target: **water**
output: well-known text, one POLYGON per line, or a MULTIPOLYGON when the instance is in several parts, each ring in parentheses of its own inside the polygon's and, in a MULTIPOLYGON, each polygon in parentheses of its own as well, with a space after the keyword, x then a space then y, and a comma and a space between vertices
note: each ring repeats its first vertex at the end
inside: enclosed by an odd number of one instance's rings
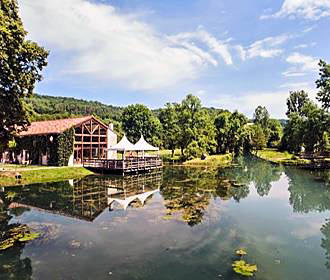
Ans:
POLYGON ((249 251, 245 261, 258 264, 258 271, 252 279, 330 279, 330 219, 330 196, 329 171, 316 172, 276 166, 256 159, 241 159, 236 167, 218 170, 179 168, 165 168, 162 173, 128 177, 124 181, 118 177, 91 177, 80 180, 4 188, 0 194, 0 231, 5 232, 12 224, 25 224, 42 235, 40 239, 0 252, 0 279, 161 279, 247 279, 234 274, 231 267, 232 262, 237 259, 235 250, 242 247, 249 251), (122 200, 132 199, 129 205, 122 200))

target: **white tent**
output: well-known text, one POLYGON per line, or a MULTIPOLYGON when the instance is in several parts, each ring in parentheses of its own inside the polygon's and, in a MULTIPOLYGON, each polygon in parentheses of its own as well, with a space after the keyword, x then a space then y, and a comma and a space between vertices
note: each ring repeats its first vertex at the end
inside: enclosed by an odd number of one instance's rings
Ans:
POLYGON ((135 145, 133 145, 127 138, 125 134, 122 139, 117 144, 112 147, 111 146, 111 150, 121 151, 123 152, 127 151, 131 151, 135 150, 135 145))
POLYGON ((141 137, 139 141, 134 145, 134 150, 137 151, 159 151, 159 148, 157 147, 152 146, 152 145, 147 142, 146 141, 143 136, 142 134, 141 137))

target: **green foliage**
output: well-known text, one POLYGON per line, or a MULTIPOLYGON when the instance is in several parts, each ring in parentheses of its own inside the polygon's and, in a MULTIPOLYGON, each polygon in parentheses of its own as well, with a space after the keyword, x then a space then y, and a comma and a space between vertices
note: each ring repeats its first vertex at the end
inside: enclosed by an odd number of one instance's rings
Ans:
POLYGON ((0 63, 1 67, 0 76, 0 140, 4 145, 10 140, 17 129, 24 129, 29 123, 29 118, 31 110, 27 104, 26 99, 30 98, 33 93, 35 83, 42 79, 41 72, 43 68, 47 65, 47 60, 48 52, 33 42, 25 40, 27 33, 24 29, 23 24, 19 16, 18 9, 18 5, 16 0, 2 0, 0 3, 0 63))
POLYGON ((267 109, 266 108, 266 107, 259 106, 255 109, 254 118, 253 116, 254 123, 260 125, 264 130, 268 128, 268 124, 269 120, 270 117, 267 109))
POLYGON ((247 263, 243 260, 237 260, 239 261, 234 261, 234 263, 232 265, 234 271, 238 274, 245 276, 252 277, 257 270, 257 266, 256 265, 252 265, 247 263))
POLYGON ((283 134, 283 130, 281 125, 279 121, 274 119, 270 119, 269 122, 268 126, 269 136, 267 146, 269 147, 273 147, 278 145, 279 144, 283 134))
POLYGON ((110 105, 106 105, 96 101, 89 101, 73 98, 48 96, 35 94, 29 102, 34 111, 32 118, 35 121, 58 119, 68 118, 73 117, 80 116, 93 115, 98 117, 106 123, 114 122, 115 126, 117 132, 120 128, 118 125, 120 121, 123 108, 110 105))
POLYGON ((176 104, 166 103, 165 108, 160 110, 159 114, 159 118, 162 125, 162 142, 164 147, 172 150, 172 158, 174 155, 175 148, 178 146, 178 140, 180 132, 179 121, 179 119, 177 110, 177 106, 176 104))
POLYGON ((330 106, 330 65, 325 62, 326 61, 320 60, 319 64, 320 68, 320 70, 319 74, 320 78, 316 81, 317 88, 319 88, 319 93, 318 91, 317 97, 318 101, 322 103, 322 108, 326 110, 329 110, 330 106))
POLYGON ((234 113, 226 112, 222 112, 215 118, 214 123, 216 131, 217 152, 220 153, 228 153, 226 152, 234 153, 237 155, 242 153, 246 151, 248 140, 248 130, 246 126, 247 122, 247 118, 242 114, 241 114, 236 111, 234 113))
POLYGON ((251 146, 256 150, 260 150, 266 147, 267 141, 266 137, 262 128, 259 124, 258 124, 250 126, 251 135, 250 133, 251 141, 251 146))
POLYGON ((67 130, 58 136, 57 141, 57 164, 55 165, 62 166, 67 166, 68 164, 69 159, 73 152, 74 148, 74 128, 72 128, 67 130))
POLYGON ((290 92, 290 95, 288 99, 287 100, 287 109, 288 107, 286 114, 288 116, 290 116, 291 113, 296 113, 301 116, 302 114, 302 109, 306 103, 310 102, 310 100, 308 97, 308 93, 307 93, 303 90, 299 91, 294 91, 290 92))
POLYGON ((31 232, 29 228, 25 225, 22 225, 18 226, 12 226, 9 230, 2 232, 2 233, 0 237, 0 251, 5 250, 12 247, 16 244, 19 243, 24 243, 35 239, 41 236, 39 235, 41 234, 37 233, 31 232))
POLYGON ((69 157, 72 155, 74 147, 74 128, 71 128, 59 135, 37 135, 19 138, 18 136, 16 139, 17 145, 16 150, 20 151, 24 150, 29 151, 31 163, 37 165, 35 164, 40 164, 40 160, 41 156, 47 153, 48 157, 48 165, 59 166, 68 166, 69 157))
POLYGON ((246 250, 241 248, 241 249, 236 250, 236 254, 240 256, 246 255, 247 254, 246 250))
POLYGON ((161 125, 159 120, 146 106, 139 104, 134 105, 130 105, 123 110, 122 117, 122 125, 123 129, 130 141, 137 142, 140 138, 142 133, 146 140, 147 141, 154 145, 158 146, 162 143, 160 142, 161 130, 161 125))

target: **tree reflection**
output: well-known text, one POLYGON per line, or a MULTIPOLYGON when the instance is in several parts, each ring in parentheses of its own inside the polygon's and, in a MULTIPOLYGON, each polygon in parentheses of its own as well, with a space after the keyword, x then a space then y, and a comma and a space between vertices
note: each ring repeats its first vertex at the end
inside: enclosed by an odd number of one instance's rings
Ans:
POLYGON ((321 247, 325 250, 326 260, 327 258, 326 266, 329 270, 330 268, 330 220, 328 219, 327 219, 325 224, 321 227, 321 232, 324 236, 321 241, 321 247))
POLYGON ((193 226, 202 222, 206 210, 212 198, 213 199, 220 198, 223 200, 227 200, 233 198, 237 201, 247 196, 249 192, 249 188, 245 185, 240 185, 227 177, 219 175, 217 170, 190 169, 182 168, 176 169, 169 169, 165 171, 164 176, 166 179, 161 191, 163 197, 165 201, 165 206, 167 209, 167 214, 170 215, 180 212, 182 220, 184 220, 188 225, 193 226))
POLYGON ((303 170, 292 168, 287 168, 285 172, 289 180, 290 204, 292 205, 294 212, 303 213, 307 213, 313 211, 322 212, 330 209, 330 188, 326 187, 326 182, 323 177, 323 173, 303 170))
MULTIPOLYGON (((0 251, 0 279, 20 279, 25 280, 32 279, 32 269, 31 260, 27 257, 23 259, 21 257, 25 245, 22 242, 20 245, 12 247, 4 251, 0 251)), ((7 212, 8 204, 8 200, 1 192, 0 197, 0 242, 4 234, 10 229, 14 227, 19 226, 18 224, 9 224, 12 216, 8 215, 8 210, 7 212)))
POLYGON ((272 188, 272 183, 279 180, 283 171, 283 167, 279 165, 275 165, 258 159, 250 158, 238 158, 237 161, 237 166, 234 168, 229 168, 223 169, 219 171, 219 175, 226 176, 242 184, 247 184, 253 183, 257 191, 260 196, 267 196, 272 188))

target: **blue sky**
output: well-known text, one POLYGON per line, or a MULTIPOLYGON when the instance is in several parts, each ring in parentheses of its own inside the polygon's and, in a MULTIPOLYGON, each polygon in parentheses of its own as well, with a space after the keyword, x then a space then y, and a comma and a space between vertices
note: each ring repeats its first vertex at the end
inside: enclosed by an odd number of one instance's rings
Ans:
POLYGON ((330 62, 330 38, 329 34, 330 14, 330 0, 283 0, 279 1, 263 0, 235 0, 192 0, 168 1, 143 0, 19 0, 21 16, 30 39, 38 42, 50 51, 49 65, 44 72, 44 79, 36 88, 37 93, 59 96, 67 96, 100 101, 107 104, 122 105, 141 103, 153 108, 161 107, 167 102, 178 102, 188 93, 192 93, 200 97, 204 105, 241 111, 251 117, 257 104, 266 106, 272 116, 279 118, 284 117, 286 99, 290 90, 306 89, 313 98, 316 92, 314 81, 318 78, 318 68, 317 63, 320 58, 330 62))

